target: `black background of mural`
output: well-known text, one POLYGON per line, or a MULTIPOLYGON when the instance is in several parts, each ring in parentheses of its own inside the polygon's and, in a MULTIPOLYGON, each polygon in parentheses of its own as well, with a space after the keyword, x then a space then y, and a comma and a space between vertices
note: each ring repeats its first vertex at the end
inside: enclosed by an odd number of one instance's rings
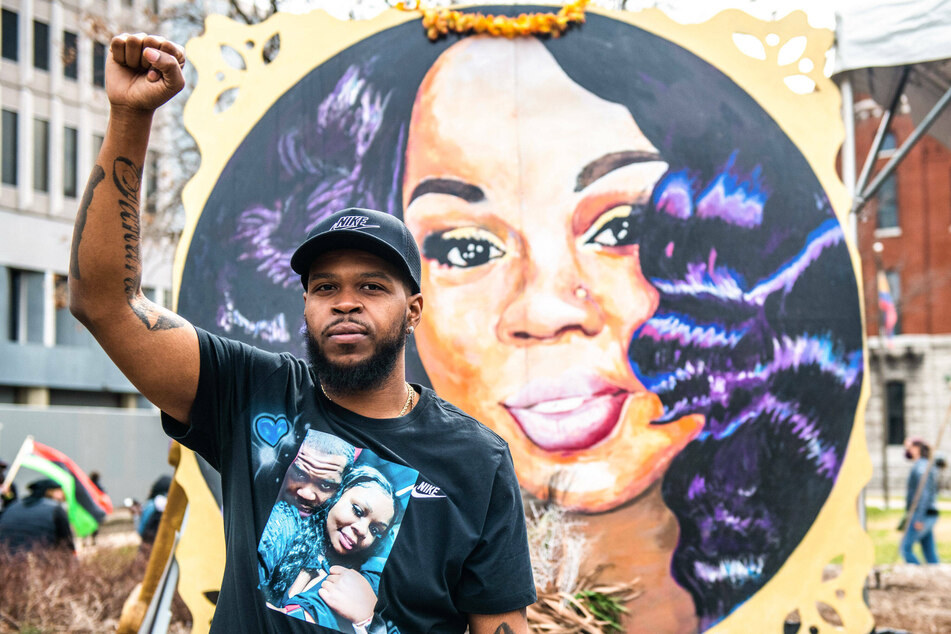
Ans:
MULTIPOLYGON (((178 311, 198 326, 267 349, 303 355, 301 285, 281 261, 322 215, 349 205, 376 207, 399 215, 399 168, 405 130, 416 89, 433 61, 458 39, 429 43, 416 21, 378 33, 331 58, 283 95, 252 129, 223 171, 199 219, 184 270, 178 311), (336 128, 321 121, 317 109, 351 67, 387 100, 384 124, 363 156, 363 173, 354 172, 352 121, 341 120, 336 128), (269 320, 283 312, 290 341, 271 341, 220 327, 219 320, 226 292, 236 310, 252 321, 269 320), (238 215, 256 206, 279 212, 263 222, 257 237, 266 236, 267 256, 249 257, 249 239, 239 238, 238 215), (287 170, 277 158, 290 141, 311 162, 305 169, 287 170), (320 191, 321 183, 333 178, 346 181, 334 191, 320 191), (307 208, 319 192, 323 207, 307 208)), ((655 212, 646 216, 640 228, 642 266, 648 279, 678 280, 691 262, 702 261, 713 246, 721 264, 750 285, 773 274, 803 248, 808 235, 833 216, 822 189, 800 152, 756 102, 719 71, 671 43, 626 24, 590 14, 587 24, 545 44, 565 71, 581 86, 608 100, 625 104, 675 172, 684 171, 697 183, 710 183, 733 158, 737 173, 757 174, 768 197, 760 227, 744 228, 714 220, 684 222, 655 212), (673 257, 661 257, 670 242, 677 244, 673 257)), ((814 521, 836 478, 820 474, 791 418, 762 414, 735 433, 693 442, 673 461, 664 482, 664 500, 679 519, 682 537, 672 566, 675 577, 692 595, 706 629, 759 589, 779 569, 814 521), (713 581, 698 573, 699 568, 727 570, 744 566, 759 573, 713 581), (695 499, 687 499, 698 477, 704 480, 707 492, 695 499)), ((857 287, 847 249, 842 242, 824 251, 787 292, 774 294, 757 311, 711 295, 663 299, 659 310, 692 315, 695 320, 727 328, 751 325, 750 332, 732 349, 695 352, 719 372, 772 361, 774 339, 818 334, 827 337, 841 362, 861 365, 862 339, 857 287)), ((850 436, 861 382, 839 387, 822 366, 808 364, 770 375, 768 382, 734 391, 729 399, 704 409, 709 429, 724 428, 735 413, 762 396, 795 403, 803 416, 815 421, 822 441, 834 449, 839 466, 850 436)), ((642 375, 659 374, 694 354, 634 339, 629 355, 642 375)), ((418 382, 429 383, 412 349, 410 371, 418 382)), ((533 9, 529 7, 493 7, 485 10, 511 14, 533 9)), ((660 394, 666 407, 683 396, 682 392, 660 394)), ((689 388, 703 393, 709 386, 701 380, 689 388)))

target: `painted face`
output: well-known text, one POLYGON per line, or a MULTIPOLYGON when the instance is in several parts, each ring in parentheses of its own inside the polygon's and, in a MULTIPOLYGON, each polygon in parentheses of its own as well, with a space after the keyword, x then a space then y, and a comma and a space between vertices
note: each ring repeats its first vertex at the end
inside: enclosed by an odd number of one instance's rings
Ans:
POLYGON ((423 295, 432 307, 415 334, 424 365, 438 393, 493 428, 509 442, 521 484, 541 498, 553 492, 565 507, 589 511, 607 510, 635 497, 659 477, 675 454, 700 431, 703 417, 689 417, 664 426, 649 424, 663 412, 657 396, 645 390, 633 373, 626 355, 633 332, 657 310, 658 293, 641 274, 637 236, 631 231, 631 219, 642 212, 667 165, 624 107, 601 99, 570 80, 540 42, 470 38, 450 48, 428 73, 417 96, 409 133, 404 182, 404 217, 422 251, 423 295))
POLYGON ((301 517, 307 517, 311 515, 331 497, 336 493, 340 486, 343 473, 347 464, 347 457, 340 455, 328 454, 304 445, 286 472, 281 489, 281 499, 297 509, 301 517))
POLYGON ((352 555, 365 551, 386 535, 395 516, 395 510, 392 498, 384 490, 374 483, 365 483, 353 487, 344 492, 328 513, 326 526, 332 548, 338 555, 352 555))

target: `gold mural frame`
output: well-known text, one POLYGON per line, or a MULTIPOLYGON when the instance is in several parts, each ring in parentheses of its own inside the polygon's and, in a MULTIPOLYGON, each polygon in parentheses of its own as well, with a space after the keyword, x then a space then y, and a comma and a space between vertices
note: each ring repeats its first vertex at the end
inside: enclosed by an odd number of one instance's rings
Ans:
MULTIPOLYGON (((256 123, 279 98, 314 68, 359 40, 400 24, 420 19, 418 14, 389 10, 368 21, 342 21, 318 10, 302 15, 277 13, 263 23, 248 26, 218 15, 207 18, 205 34, 187 43, 187 57, 198 71, 198 83, 184 110, 185 125, 196 141, 201 154, 201 167, 183 192, 187 220, 174 264, 176 305, 188 249, 201 212, 228 160, 256 123), (269 64, 263 59, 264 48, 274 35, 279 35, 281 51, 307 51, 297 55, 278 55, 269 64), (244 59, 244 69, 233 66, 222 54, 222 46, 233 48, 244 59), (215 112, 221 94, 230 90, 235 98, 226 109, 215 112)), ((727 10, 700 24, 679 24, 656 8, 631 13, 588 8, 588 12, 624 22, 669 40, 718 68, 754 99, 773 118, 803 154, 827 194, 842 226, 848 227, 849 196, 834 167, 844 135, 838 89, 822 72, 834 36, 830 30, 810 28, 805 14, 797 11, 777 21, 764 22, 738 10, 727 10), (801 54, 791 61, 782 58, 783 45, 802 35, 807 39, 801 54), (736 36, 760 41, 761 54, 757 60, 739 48, 736 36), (815 88, 803 94, 792 91, 787 82, 790 77, 803 78, 815 88)), ((837 481, 811 528, 784 564, 766 585, 714 628, 710 632, 780 632, 786 616, 797 610, 801 621, 800 632, 869 632, 873 626, 872 617, 862 598, 866 576, 873 563, 873 544, 859 522, 857 498, 873 472, 865 438, 864 413, 869 393, 867 360, 864 380, 847 451, 837 481), (819 603, 836 611, 843 625, 837 627, 819 613, 819 603), (842 572, 833 579, 822 580, 825 565, 841 560, 842 572)), ((210 553, 224 548, 220 536, 201 537, 186 531, 177 550, 183 580, 189 577, 186 553, 210 553)), ((861 298, 861 278, 858 255, 851 237, 847 235, 852 262, 861 298)), ((184 478, 177 474, 191 500, 202 478, 184 478)), ((203 618, 196 618, 195 631, 203 631, 203 618)), ((427 37, 421 26, 418 37, 427 37)))

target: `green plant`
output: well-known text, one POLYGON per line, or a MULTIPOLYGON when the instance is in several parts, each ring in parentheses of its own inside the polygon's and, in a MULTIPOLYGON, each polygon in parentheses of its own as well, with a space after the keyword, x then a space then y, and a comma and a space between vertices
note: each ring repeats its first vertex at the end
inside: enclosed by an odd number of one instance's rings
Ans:
POLYGON ((610 595, 599 591, 586 590, 575 593, 574 597, 584 604, 591 613, 605 625, 609 631, 622 632, 621 619, 628 611, 615 595, 610 595))

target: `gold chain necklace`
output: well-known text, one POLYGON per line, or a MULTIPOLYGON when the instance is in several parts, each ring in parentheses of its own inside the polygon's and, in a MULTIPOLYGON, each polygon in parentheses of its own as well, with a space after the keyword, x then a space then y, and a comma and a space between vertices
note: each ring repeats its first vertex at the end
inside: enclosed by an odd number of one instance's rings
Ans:
MULTIPOLYGON (((415 391, 408 382, 404 382, 407 390, 407 399, 403 407, 397 417, 401 417, 407 413, 407 411, 411 409, 414 402, 413 396, 415 391)), ((330 401, 334 402, 333 400, 326 391, 322 383, 319 383, 320 388, 325 397, 330 401)))

